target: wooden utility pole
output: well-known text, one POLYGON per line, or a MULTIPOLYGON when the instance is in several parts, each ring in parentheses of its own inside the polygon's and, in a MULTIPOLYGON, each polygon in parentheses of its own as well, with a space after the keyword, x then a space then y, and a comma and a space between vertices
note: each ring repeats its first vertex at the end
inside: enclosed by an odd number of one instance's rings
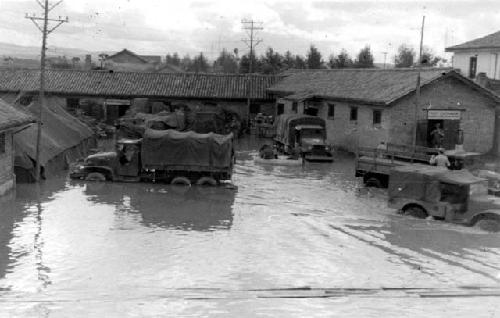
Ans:
POLYGON ((422 21, 420 41, 419 54, 419 59, 417 65, 417 73, 416 94, 415 99, 414 118, 413 141, 412 146, 413 144, 413 148, 415 151, 416 145, 417 136, 418 116, 418 112, 420 105, 420 94, 421 72, 422 63, 423 41, 425 17, 425 16, 423 16, 422 21))
POLYGON ((61 0, 50 6, 48 0, 45 0, 43 4, 40 0, 36 0, 43 10, 44 10, 43 17, 38 17, 34 15, 30 15, 26 14, 26 18, 31 20, 42 33, 42 46, 41 51, 40 74, 39 103, 39 107, 37 117, 37 133, 35 167, 35 180, 40 181, 40 147, 42 131, 42 114, 45 107, 45 73, 46 61, 45 57, 46 49, 47 36, 63 23, 68 21, 68 16, 64 19, 59 18, 57 19, 48 19, 48 13, 63 1, 61 0), (48 24, 49 21, 53 21, 57 24, 49 29, 48 24), (38 21, 43 21, 43 25, 39 26, 38 21))
MULTIPOLYGON (((242 20, 242 29, 247 31, 248 38, 241 40, 248 46, 250 50, 249 57, 249 69, 248 73, 251 74, 253 71, 254 49, 258 44, 262 42, 262 39, 255 39, 255 31, 259 30, 263 30, 262 22, 257 22, 253 20, 242 20)), ((250 95, 251 91, 251 81, 248 75, 246 79, 247 81, 246 89, 247 91, 247 103, 248 119, 250 119, 250 111, 251 99, 250 95)))
POLYGON ((263 30, 262 23, 263 22, 257 22, 253 20, 242 20, 241 23, 243 24, 242 29, 247 31, 248 38, 241 40, 248 46, 250 50, 249 61, 249 73, 253 73, 253 65, 254 49, 258 44, 262 42, 262 39, 255 39, 254 36, 255 36, 254 32, 259 30, 263 30))

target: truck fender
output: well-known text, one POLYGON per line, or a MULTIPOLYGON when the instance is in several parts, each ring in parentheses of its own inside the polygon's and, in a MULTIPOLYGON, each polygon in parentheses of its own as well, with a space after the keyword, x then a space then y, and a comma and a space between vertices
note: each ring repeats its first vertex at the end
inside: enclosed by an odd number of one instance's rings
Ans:
POLYGON ((493 210, 488 210, 477 212, 470 218, 469 224, 470 226, 474 226, 476 222, 477 222, 482 219, 489 218, 497 219, 500 223, 500 210, 495 210, 497 209, 493 210))
POLYGON ((89 167, 85 167, 85 173, 88 174, 92 172, 97 172, 102 173, 109 178, 110 181, 114 180, 114 176, 113 171, 112 169, 108 167, 95 166, 91 166, 89 167))

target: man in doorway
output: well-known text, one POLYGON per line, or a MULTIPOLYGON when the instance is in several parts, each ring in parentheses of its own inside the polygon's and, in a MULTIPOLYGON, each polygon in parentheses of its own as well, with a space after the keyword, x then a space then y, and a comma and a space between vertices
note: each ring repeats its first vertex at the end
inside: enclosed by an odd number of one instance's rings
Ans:
POLYGON ((444 132, 441 128, 441 124, 439 123, 438 122, 435 126, 435 128, 430 132, 430 136, 432 145, 432 147, 437 148, 441 148, 444 137, 444 132))

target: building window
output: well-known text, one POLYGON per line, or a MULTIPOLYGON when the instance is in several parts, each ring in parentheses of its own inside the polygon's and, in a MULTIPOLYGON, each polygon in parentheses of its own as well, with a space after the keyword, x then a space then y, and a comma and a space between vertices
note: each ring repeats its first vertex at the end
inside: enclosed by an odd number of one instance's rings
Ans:
POLYGON ((327 115, 328 119, 334 119, 335 113, 335 105, 333 104, 328 104, 328 111, 327 115))
POLYGON ((277 106, 277 115, 280 115, 284 113, 284 104, 282 103, 278 103, 277 106))
POLYGON ((470 78, 474 78, 476 77, 477 65, 477 56, 472 56, 471 58, 470 56, 469 67, 469 76, 470 78))
POLYGON ((350 120, 353 121, 357 121, 358 119, 358 108, 356 107, 350 107, 350 120))
POLYGON ((0 134, 0 154, 4 154, 6 150, 5 147, 5 133, 3 132, 1 133, 0 134))
POLYGON ((298 104, 297 102, 293 102, 292 105, 292 112, 293 112, 297 113, 298 109, 298 104))
POLYGON ((373 110, 373 125, 380 125, 382 120, 382 111, 380 110, 373 110))

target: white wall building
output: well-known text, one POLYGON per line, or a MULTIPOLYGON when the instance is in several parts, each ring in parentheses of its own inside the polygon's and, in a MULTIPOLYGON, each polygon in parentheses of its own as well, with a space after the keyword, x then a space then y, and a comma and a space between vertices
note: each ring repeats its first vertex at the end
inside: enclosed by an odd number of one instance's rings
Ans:
POLYGON ((485 73, 489 79, 500 79, 500 63, 499 59, 500 51, 500 31, 495 33, 454 46, 446 48, 446 52, 453 52, 453 68, 459 69, 462 75, 474 79, 480 73, 485 73))

